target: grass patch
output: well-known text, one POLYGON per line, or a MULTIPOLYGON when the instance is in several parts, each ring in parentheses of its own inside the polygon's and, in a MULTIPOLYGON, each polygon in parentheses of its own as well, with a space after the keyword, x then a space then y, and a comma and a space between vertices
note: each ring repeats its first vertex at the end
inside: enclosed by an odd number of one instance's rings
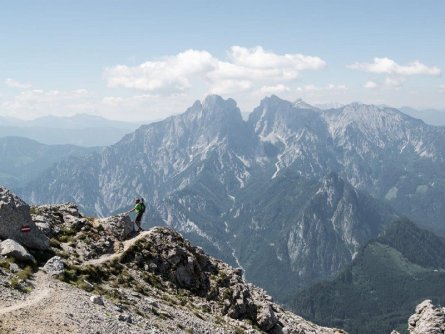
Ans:
POLYGON ((55 238, 51 238, 49 241, 50 246, 56 248, 61 249, 60 241, 55 238))
POLYGON ((11 288, 19 290, 21 289, 21 286, 18 278, 16 277, 12 277, 9 283, 11 288))
POLYGON ((31 277, 33 273, 33 269, 31 266, 27 265, 24 269, 21 270, 16 274, 17 278, 23 281, 25 281, 31 277))
POLYGON ((0 259, 0 267, 5 269, 9 271, 10 265, 10 264, 15 262, 13 258, 6 258, 4 259, 0 259))

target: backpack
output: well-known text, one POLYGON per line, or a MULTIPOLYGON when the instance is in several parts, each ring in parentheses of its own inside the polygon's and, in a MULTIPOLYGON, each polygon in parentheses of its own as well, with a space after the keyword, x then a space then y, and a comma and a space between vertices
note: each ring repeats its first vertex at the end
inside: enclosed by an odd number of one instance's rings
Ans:
POLYGON ((143 214, 145 212, 146 208, 144 201, 144 200, 142 197, 140 202, 141 206, 141 210, 140 213, 143 214))

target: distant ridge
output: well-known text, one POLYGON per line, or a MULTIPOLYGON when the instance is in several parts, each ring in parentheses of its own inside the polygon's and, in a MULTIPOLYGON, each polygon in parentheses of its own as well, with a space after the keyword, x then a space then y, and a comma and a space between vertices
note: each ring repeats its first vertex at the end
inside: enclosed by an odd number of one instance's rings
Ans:
POLYGON ((113 144, 119 140, 126 134, 135 130, 140 125, 137 123, 123 122, 110 120, 97 116, 82 114, 68 117, 47 116, 31 120, 25 120, 10 118, 4 118, 0 117, 0 137, 17 136, 29 138, 48 145, 61 144, 67 144, 90 147, 99 146, 105 146, 113 144))
POLYGON ((343 327, 351 334, 365 333, 363 334, 389 333, 396 328, 402 333, 406 332, 406 320, 418 304, 425 299, 430 299, 442 305, 445 294, 445 239, 440 238, 428 231, 420 229, 410 221, 404 219, 396 222, 388 227, 383 235, 365 246, 353 261, 351 266, 332 280, 321 283, 299 293, 289 302, 295 311, 315 322, 325 325, 333 324, 343 327))

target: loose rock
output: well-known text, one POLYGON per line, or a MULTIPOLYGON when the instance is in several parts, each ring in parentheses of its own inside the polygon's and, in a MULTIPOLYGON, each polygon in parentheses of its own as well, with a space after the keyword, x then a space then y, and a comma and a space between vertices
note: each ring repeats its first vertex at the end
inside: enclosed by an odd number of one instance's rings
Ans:
POLYGON ((94 303, 95 304, 103 306, 104 304, 104 302, 101 296, 95 295, 94 295, 90 297, 90 301, 94 303))

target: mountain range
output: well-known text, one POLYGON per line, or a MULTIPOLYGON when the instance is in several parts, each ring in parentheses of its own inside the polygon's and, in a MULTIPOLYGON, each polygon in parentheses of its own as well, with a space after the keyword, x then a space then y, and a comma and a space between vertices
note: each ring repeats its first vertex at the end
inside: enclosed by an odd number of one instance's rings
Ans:
POLYGON ((84 114, 80 114, 69 117, 46 116, 31 120, 26 120, 4 117, 0 117, 0 137, 16 136, 31 139, 47 145, 58 145, 67 144, 92 147, 97 146, 104 146, 113 144, 120 140, 124 135, 136 129, 140 125, 135 123, 109 120, 101 117, 84 114))
POLYGON ((445 199, 445 128, 430 126, 395 109, 354 103, 336 109, 322 110, 300 101, 293 103, 274 96, 263 99, 247 121, 243 120, 235 101, 211 95, 202 102, 198 101, 185 112, 162 121, 142 126, 115 144, 82 158, 70 157, 58 163, 21 190, 23 197, 35 203, 52 203, 68 201, 79 203, 85 213, 104 215, 128 210, 136 197, 145 197, 148 207, 146 226, 163 224, 175 227, 189 239, 205 248, 209 253, 245 269, 246 278, 261 285, 279 299, 321 280, 334 276, 357 255, 360 248, 383 231, 384 227, 401 215, 406 215, 420 225, 444 234, 445 199))
POLYGON ((21 137, 4 137, 0 139, 0 184, 16 189, 23 186, 32 180, 38 177, 41 173, 49 168, 54 164, 70 156, 78 157, 101 149, 97 147, 93 147, 89 148, 71 145, 48 145, 42 144, 33 140, 21 137))
POLYGON ((423 120, 426 123, 432 125, 441 126, 445 126, 445 110, 429 109, 418 109, 407 107, 401 107, 400 110, 410 116, 416 118, 423 120))

